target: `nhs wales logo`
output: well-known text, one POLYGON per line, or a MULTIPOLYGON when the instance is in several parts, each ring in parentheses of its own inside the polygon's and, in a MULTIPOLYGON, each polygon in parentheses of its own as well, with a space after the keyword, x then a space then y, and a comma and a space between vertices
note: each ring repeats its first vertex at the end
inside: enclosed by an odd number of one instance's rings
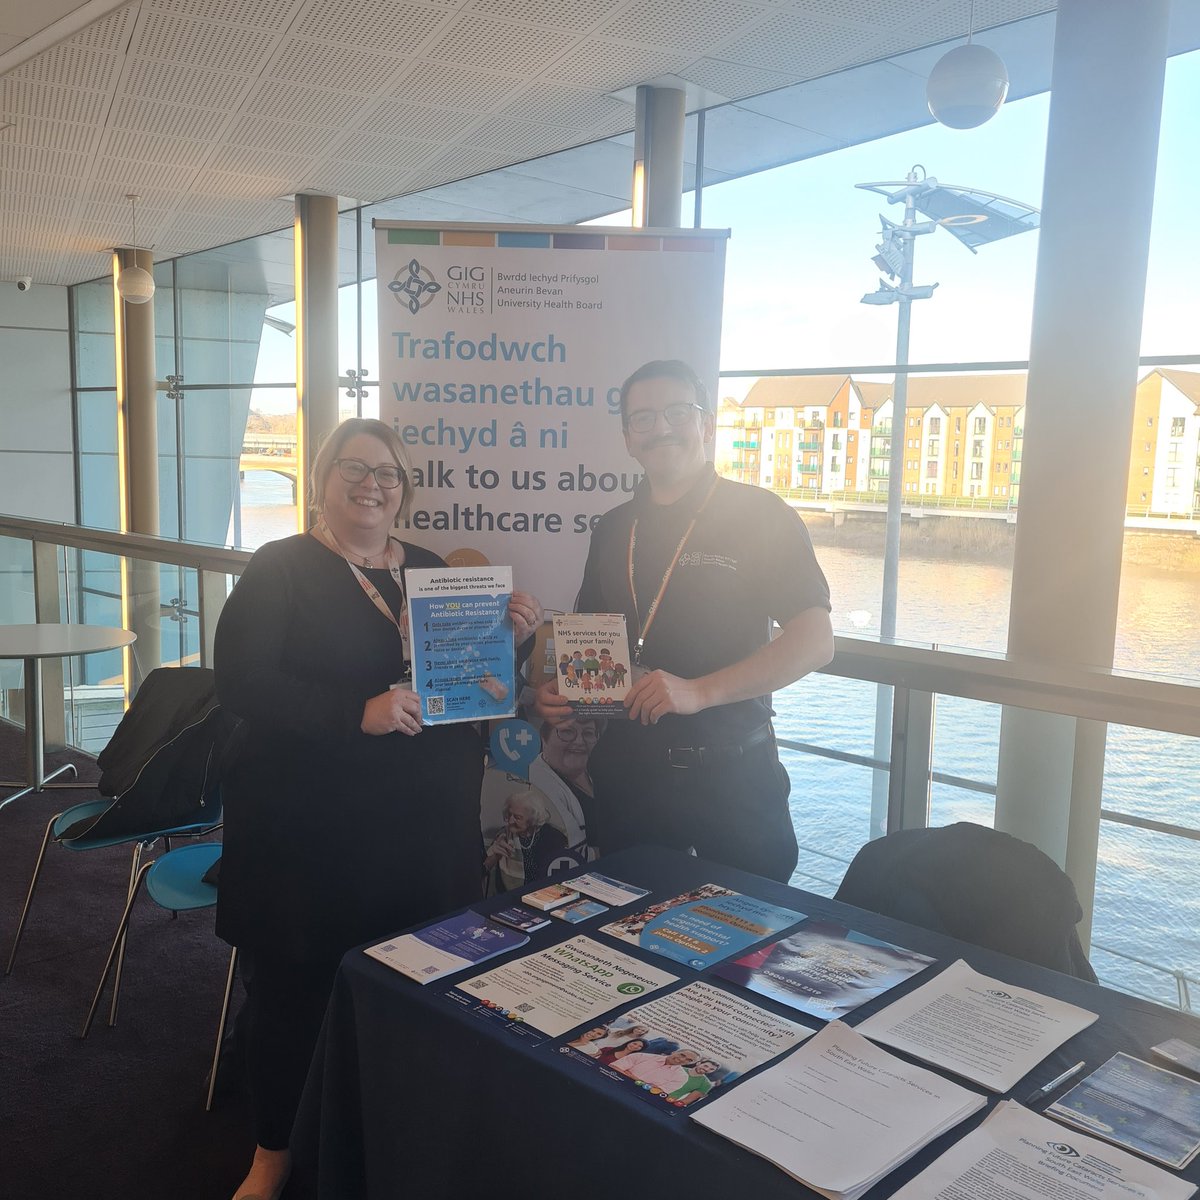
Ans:
POLYGON ((428 269, 415 258, 398 272, 388 286, 397 301, 403 305, 413 314, 418 313, 430 303, 436 295, 442 291, 442 286, 428 269))

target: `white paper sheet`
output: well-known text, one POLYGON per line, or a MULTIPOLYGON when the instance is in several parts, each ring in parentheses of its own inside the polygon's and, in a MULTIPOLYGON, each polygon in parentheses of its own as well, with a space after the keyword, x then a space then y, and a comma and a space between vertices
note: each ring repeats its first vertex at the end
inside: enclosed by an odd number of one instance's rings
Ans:
POLYGON ((901 1050, 999 1093, 1010 1090, 1048 1055, 1098 1018, 1096 1014, 1059 1000, 979 974, 960 959, 928 983, 910 992, 857 1026, 859 1032, 877 1042, 901 1050))
POLYGON ((832 1022, 779 1063, 693 1114, 694 1121, 765 1158, 823 1195, 854 1200, 872 1184, 935 1137, 983 1106, 986 1098, 922 1068, 905 1063, 877 1047, 840 1022, 832 1022))
POLYGON ((1001 1102, 978 1129, 971 1132, 893 1196, 893 1200, 1059 1200, 1186 1200, 1196 1192, 1196 1187, 1143 1160, 1080 1133, 1069 1131, 1011 1101, 1001 1102))

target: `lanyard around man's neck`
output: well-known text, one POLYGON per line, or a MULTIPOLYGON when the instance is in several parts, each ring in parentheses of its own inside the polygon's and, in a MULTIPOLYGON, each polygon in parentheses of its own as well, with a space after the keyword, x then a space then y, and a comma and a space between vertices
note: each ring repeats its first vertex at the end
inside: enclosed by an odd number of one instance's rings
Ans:
POLYGON ((634 576, 634 559, 638 521, 636 517, 630 529, 627 558, 628 581, 633 605, 637 636, 633 652, 633 662, 640 667, 644 644, 682 553, 701 515, 716 489, 720 478, 714 477, 682 536, 664 573, 657 591, 647 610, 644 625, 641 620, 634 576))

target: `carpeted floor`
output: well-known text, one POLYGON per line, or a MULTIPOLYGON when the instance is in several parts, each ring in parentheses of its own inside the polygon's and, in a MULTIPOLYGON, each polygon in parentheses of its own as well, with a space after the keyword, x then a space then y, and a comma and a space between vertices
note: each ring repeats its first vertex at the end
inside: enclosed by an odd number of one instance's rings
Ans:
MULTIPOLYGON (((142 894, 132 920, 118 1024, 108 1029, 106 1003, 86 1042, 78 1036, 123 906, 130 856, 129 846, 74 854, 51 844, 13 975, 0 979, 0 1196, 69 1198, 79 1200, 227 1200, 244 1174, 253 1145, 247 1101, 240 1086, 205 1113, 206 1084, 229 949, 213 935, 213 909, 172 916, 142 894)), ((50 792, 21 799, 0 812, 0 966, 3 970, 46 821, 62 809, 98 796, 91 790, 50 792)), ((23 772, 22 732, 0 722, 0 779, 18 778, 23 772)), ((83 781, 98 776, 92 760, 73 754, 83 781)), ((63 755, 50 755, 50 767, 68 760, 63 755)))

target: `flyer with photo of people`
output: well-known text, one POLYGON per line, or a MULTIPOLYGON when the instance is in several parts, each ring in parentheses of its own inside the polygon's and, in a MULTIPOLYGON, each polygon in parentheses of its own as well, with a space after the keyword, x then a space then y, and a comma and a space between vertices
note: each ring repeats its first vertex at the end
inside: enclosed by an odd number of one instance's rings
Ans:
POLYGON ((636 1088, 655 1105, 687 1110, 726 1089, 748 1071, 795 1047, 813 1031, 766 1011, 741 998, 701 981, 628 1011, 614 1019, 584 1028, 558 1050, 578 1062, 600 1069, 613 1080, 636 1088))

